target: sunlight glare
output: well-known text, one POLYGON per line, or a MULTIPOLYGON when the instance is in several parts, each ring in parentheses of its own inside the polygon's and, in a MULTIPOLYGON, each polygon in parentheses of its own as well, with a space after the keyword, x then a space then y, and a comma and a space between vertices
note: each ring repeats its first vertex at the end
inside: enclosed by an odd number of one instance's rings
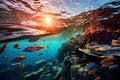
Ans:
POLYGON ((46 24, 49 25, 51 24, 52 20, 53 19, 49 16, 46 16, 45 19, 46 24))

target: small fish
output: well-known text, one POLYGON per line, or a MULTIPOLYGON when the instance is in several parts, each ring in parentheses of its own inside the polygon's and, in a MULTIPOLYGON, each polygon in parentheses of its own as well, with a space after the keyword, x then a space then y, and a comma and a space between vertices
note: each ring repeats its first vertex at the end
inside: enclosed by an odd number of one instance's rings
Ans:
POLYGON ((7 44, 7 42, 5 42, 0 49, 0 53, 3 53, 5 51, 7 44))
POLYGON ((26 52, 34 52, 45 48, 47 47, 43 46, 39 45, 41 46, 29 46, 22 51, 26 52))
POLYGON ((69 52, 68 51, 66 55, 69 55, 71 53, 69 52))
POLYGON ((94 79, 96 80, 101 80, 101 77, 99 76, 94 79))
POLYGON ((42 40, 45 41, 47 40, 42 40))
POLYGON ((0 70, 0 74, 6 72, 11 71, 11 68, 7 68, 0 70))
POLYGON ((77 61, 81 59, 79 57, 75 57, 74 60, 77 61))
POLYGON ((87 73, 89 74, 93 74, 96 73, 96 70, 91 70, 87 73))
POLYGON ((102 64, 108 62, 114 62, 112 61, 116 60, 116 58, 107 58, 103 59, 100 63, 102 64))
POLYGON ((63 80, 63 77, 60 77, 59 80, 63 80))
POLYGON ((80 33, 76 33, 76 37, 80 37, 80 33))
POLYGON ((20 49, 19 46, 19 44, 15 44, 14 47, 15 48, 20 49))
POLYGON ((26 72, 21 73, 19 76, 23 77, 28 74, 29 74, 29 71, 24 71, 26 72))
POLYGON ((120 65, 116 64, 112 64, 114 65, 109 66, 109 70, 110 68, 111 70, 116 68, 120 65))
POLYGON ((78 30, 76 28, 72 31, 76 32, 78 30))
POLYGON ((20 62, 26 59, 26 57, 24 56, 19 56, 17 57, 11 60, 13 61, 10 62, 16 62, 14 63, 19 62, 20 62))
POLYGON ((48 48, 49 48, 49 46, 45 46, 48 48))
POLYGON ((20 63, 12 63, 11 66, 16 66, 22 64, 20 63))
POLYGON ((44 53, 40 52, 42 53, 39 53, 39 57, 40 56, 44 53))
POLYGON ((76 51, 73 51, 70 53, 75 54, 76 54, 76 51))
POLYGON ((74 49, 77 50, 81 47, 78 46, 75 46, 74 49))
POLYGON ((26 66, 23 64, 19 64, 21 65, 18 65, 12 68, 12 70, 16 70, 15 71, 20 69, 26 66))
POLYGON ((105 58, 107 59, 103 59, 101 62, 103 68, 106 68, 113 64, 114 64, 114 60, 116 60, 116 58, 105 58))
POLYGON ((4 55, 1 57, 6 60, 8 60, 8 57, 4 55))
POLYGON ((34 42, 39 40, 41 38, 39 37, 33 37, 35 38, 31 38, 30 37, 29 42, 34 42))

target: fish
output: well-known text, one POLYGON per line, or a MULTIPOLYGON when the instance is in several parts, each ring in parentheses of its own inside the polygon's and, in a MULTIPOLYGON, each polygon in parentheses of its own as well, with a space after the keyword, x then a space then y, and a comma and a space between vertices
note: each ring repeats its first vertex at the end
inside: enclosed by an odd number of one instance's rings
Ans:
POLYGON ((76 33, 76 37, 80 37, 81 36, 80 33, 76 33))
POLYGON ((7 42, 5 42, 0 49, 0 53, 3 53, 5 51, 7 44, 7 42))
POLYGON ((41 38, 39 37, 32 37, 34 38, 30 38, 29 41, 30 42, 35 42, 39 40, 41 38))
POLYGON ((26 59, 26 56, 19 56, 11 60, 11 62, 16 62, 14 63, 20 62, 26 59))
POLYGON ((45 46, 48 48, 49 48, 49 46, 45 46))
POLYGON ((99 63, 102 64, 102 67, 105 68, 109 67, 110 65, 114 64, 114 60, 116 60, 116 58, 106 58, 104 59, 99 63))
POLYGON ((19 44, 15 44, 14 47, 15 48, 20 49, 19 46, 19 44))
POLYGON ((59 80, 63 80, 63 77, 60 77, 59 80))
POLYGON ((75 57, 74 60, 77 61, 81 59, 79 57, 75 57))
POLYGON ((16 66, 22 64, 20 63, 12 63, 11 66, 16 66))
POLYGON ((5 68, 5 69, 0 70, 0 73, 8 72, 9 71, 13 71, 14 70, 15 71, 20 69, 26 66, 24 64, 20 64, 15 66, 5 68))
POLYGON ((40 52, 42 53, 39 53, 39 57, 40 56, 44 53, 40 52))
POLYGON ((116 64, 112 64, 114 65, 109 66, 109 69, 113 70, 114 69, 115 69, 120 65, 116 64))
POLYGON ((15 66, 11 69, 14 70, 15 70, 15 71, 20 69, 26 66, 24 64, 20 64, 20 65, 15 66))
POLYGON ((78 30, 76 28, 72 31, 76 32, 78 30))
POLYGON ((7 68, 0 70, 0 74, 6 72, 8 72, 12 70, 10 67, 7 67, 7 68))
POLYGON ((44 46, 39 45, 41 46, 29 46, 22 51, 27 52, 33 52, 43 49, 47 48, 44 46))
POLYGON ((103 59, 100 63, 101 64, 104 64, 102 63, 113 61, 117 59, 115 58, 107 58, 103 59))
POLYGON ((69 53, 68 51, 66 55, 70 55, 70 51, 69 53))
POLYGON ((96 73, 96 70, 91 70, 87 73, 89 74, 93 74, 96 73))
POLYGON ((44 59, 42 59, 34 63, 37 64, 45 63, 47 61, 44 59))
POLYGON ((29 74, 29 71, 24 71, 26 72, 21 73, 19 76, 23 77, 28 74, 29 74))
POLYGON ((101 77, 99 76, 94 79, 95 80, 101 80, 101 77))
POLYGON ((78 46, 75 46, 74 49, 77 50, 81 47, 78 46))
POLYGON ((8 60, 8 57, 4 55, 1 57, 6 60, 8 60))

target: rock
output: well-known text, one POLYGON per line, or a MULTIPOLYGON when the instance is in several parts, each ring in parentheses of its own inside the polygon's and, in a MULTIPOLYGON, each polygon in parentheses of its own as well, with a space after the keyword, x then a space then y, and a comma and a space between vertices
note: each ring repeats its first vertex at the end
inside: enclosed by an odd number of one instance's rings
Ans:
POLYGON ((39 61, 35 62, 36 66, 35 65, 35 70, 37 70, 42 66, 47 65, 45 64, 50 65, 54 64, 53 63, 53 59, 49 59, 45 60, 46 59, 40 59, 42 60, 37 60, 39 61))
POLYGON ((88 45, 86 46, 90 48, 84 49, 80 49, 79 47, 79 51, 81 51, 88 55, 94 56, 102 58, 106 57, 111 56, 117 55, 120 56, 119 52, 120 54, 120 47, 114 47, 116 46, 113 47, 109 45, 101 45, 100 44, 91 46, 88 45))
POLYGON ((112 40, 111 46, 118 47, 120 47, 120 41, 118 40, 112 40))
POLYGON ((63 80, 71 80, 70 76, 72 75, 70 74, 71 72, 70 73, 71 69, 72 62, 71 64, 70 60, 72 56, 68 55, 70 56, 66 56, 64 59, 64 64, 62 68, 62 74, 63 80))
POLYGON ((73 49, 74 43, 73 45, 74 40, 72 39, 70 39, 70 40, 62 44, 61 48, 59 49, 57 55, 57 59, 61 62, 63 62, 64 58, 67 53, 72 51, 73 49))
POLYGON ((56 79, 61 72, 62 70, 62 68, 58 66, 53 66, 52 69, 52 75, 53 75, 52 79, 56 79))
POLYGON ((80 66, 81 65, 72 65, 71 68, 71 80, 86 80, 88 78, 88 74, 87 73, 89 70, 80 66))
POLYGON ((41 60, 40 60, 34 63, 37 64, 41 64, 45 62, 47 60, 43 59, 41 60))
MULTIPOLYGON (((47 80, 48 77, 49 79, 51 75, 49 74, 51 71, 51 66, 47 65, 45 69, 44 67, 44 71, 39 75, 39 77, 40 75, 39 80, 47 80)), ((51 80, 51 79, 50 78, 50 80, 51 80)))
POLYGON ((99 70, 99 66, 95 63, 90 63, 92 62, 88 63, 87 63, 85 67, 86 69, 91 70, 99 70))
POLYGON ((41 67, 36 71, 30 73, 24 76, 24 78, 28 78, 33 76, 36 75, 37 75, 43 71, 46 67, 47 66, 43 66, 41 67))
POLYGON ((61 72, 62 68, 59 66, 47 66, 40 76, 39 79, 40 80, 52 80, 57 79, 57 78, 61 72))
POLYGON ((40 76, 39 80, 52 80, 52 74, 48 73, 49 74, 43 75, 40 76))

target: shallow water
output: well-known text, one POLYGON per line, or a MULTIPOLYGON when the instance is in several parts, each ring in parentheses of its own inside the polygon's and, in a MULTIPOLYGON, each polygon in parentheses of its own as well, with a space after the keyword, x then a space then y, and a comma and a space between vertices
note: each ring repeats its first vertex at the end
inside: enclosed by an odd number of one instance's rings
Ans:
MULTIPOLYGON (((0 53, 0 64, 5 63, 10 63, 11 65, 10 61, 17 56, 26 56, 27 58, 26 60, 22 61, 22 63, 27 64, 29 64, 34 65, 36 61, 43 59, 46 59, 55 58, 56 55, 59 48, 61 47, 62 43, 66 42, 68 40, 72 37, 75 37, 76 35, 76 33, 80 32, 82 35, 83 29, 83 27, 77 29, 77 31, 74 31, 75 28, 74 27, 70 27, 64 31, 61 32, 61 33, 48 36, 42 37, 37 41, 35 42, 31 42, 27 41, 30 40, 26 38, 24 39, 18 39, 8 42, 6 49, 1 55, 0 53), (23 52, 23 49, 29 46, 33 46, 36 45, 41 45, 46 46, 46 48, 39 51, 28 53, 30 52, 23 52), (14 46, 16 43, 20 43, 19 44, 20 49, 15 49, 14 46), (4 56, 4 55, 8 57, 9 59, 10 60, 6 60, 1 57, 4 56), (40 56, 39 55, 40 53, 44 53, 40 56)), ((0 47, 2 44, 3 43, 0 43, 0 47)))

